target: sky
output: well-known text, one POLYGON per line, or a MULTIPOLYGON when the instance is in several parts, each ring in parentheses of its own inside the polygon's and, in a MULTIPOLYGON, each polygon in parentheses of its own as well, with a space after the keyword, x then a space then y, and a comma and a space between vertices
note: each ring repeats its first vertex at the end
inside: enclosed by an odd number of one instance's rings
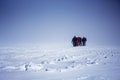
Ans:
POLYGON ((120 31, 120 1, 118 0, 0 0, 0 45, 4 45, 29 44, 48 44, 48 45, 52 43, 57 44, 66 43, 71 44, 71 40, 74 35, 82 37, 84 36, 87 37, 87 44, 90 45, 113 45, 117 46, 120 45, 119 38, 120 40, 120 35, 119 37, 120 31))

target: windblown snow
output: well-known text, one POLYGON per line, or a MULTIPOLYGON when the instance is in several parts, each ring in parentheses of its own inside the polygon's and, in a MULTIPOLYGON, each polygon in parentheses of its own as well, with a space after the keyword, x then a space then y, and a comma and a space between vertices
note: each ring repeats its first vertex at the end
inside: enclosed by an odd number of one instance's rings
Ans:
POLYGON ((0 80, 120 80, 120 48, 118 47, 70 47, 54 49, 45 49, 38 47, 31 47, 27 48, 19 47, 18 48, 14 47, 0 47, 0 80))

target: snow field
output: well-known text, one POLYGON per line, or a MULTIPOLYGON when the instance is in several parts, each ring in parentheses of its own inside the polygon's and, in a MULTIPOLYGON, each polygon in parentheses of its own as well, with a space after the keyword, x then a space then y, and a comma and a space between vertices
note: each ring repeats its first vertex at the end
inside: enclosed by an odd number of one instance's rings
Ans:
MULTIPOLYGON (((41 78, 45 80, 86 80, 119 80, 120 78, 117 76, 120 76, 119 72, 120 70, 120 50, 118 47, 114 48, 110 47, 72 47, 70 48, 52 49, 44 49, 46 50, 39 48, 0 48, 0 71, 1 72, 4 72, 6 76, 7 75, 10 73, 12 73, 12 74, 17 72, 21 73, 23 72, 26 76, 26 72, 27 74, 32 76, 32 78, 37 78, 35 77, 41 78), (50 79, 44 77, 46 74, 48 77, 53 76, 52 78, 48 78, 50 79), (42 76, 35 76, 39 74, 44 75, 42 76), (32 74, 32 73, 35 73, 33 77, 32 74), (57 76, 55 77, 54 77, 54 73, 57 76), (60 75, 61 77, 58 76, 60 75), (48 74, 50 75, 47 75, 48 74)), ((11 78, 12 80, 17 79, 15 78, 11 78)), ((26 78, 23 74, 24 79, 26 78)), ((2 75, 4 74, 2 73, 2 74, 0 73, 2 75)), ((38 80, 40 79, 35 79, 38 80)))

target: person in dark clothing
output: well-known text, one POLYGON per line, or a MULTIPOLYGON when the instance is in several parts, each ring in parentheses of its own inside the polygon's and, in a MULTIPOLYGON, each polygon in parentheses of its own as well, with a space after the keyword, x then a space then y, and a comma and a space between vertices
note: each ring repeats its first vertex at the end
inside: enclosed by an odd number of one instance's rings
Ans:
POLYGON ((72 43, 74 47, 77 46, 77 42, 76 44, 77 40, 77 37, 75 35, 72 39, 72 43))
POLYGON ((82 45, 85 46, 86 46, 86 43, 87 39, 88 38, 84 37, 82 39, 82 45))

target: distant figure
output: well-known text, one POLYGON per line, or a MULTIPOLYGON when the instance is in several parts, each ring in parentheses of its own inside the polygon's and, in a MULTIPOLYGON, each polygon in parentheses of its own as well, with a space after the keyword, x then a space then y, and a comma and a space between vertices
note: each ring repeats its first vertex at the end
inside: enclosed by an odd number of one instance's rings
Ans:
POLYGON ((86 43, 87 39, 88 38, 84 37, 82 39, 82 45, 85 46, 86 46, 86 43))
POLYGON ((81 37, 77 37, 77 46, 80 46, 81 44, 81 37))
POLYGON ((72 43, 74 47, 77 46, 77 42, 76 44, 77 40, 77 37, 75 35, 72 39, 72 43))

